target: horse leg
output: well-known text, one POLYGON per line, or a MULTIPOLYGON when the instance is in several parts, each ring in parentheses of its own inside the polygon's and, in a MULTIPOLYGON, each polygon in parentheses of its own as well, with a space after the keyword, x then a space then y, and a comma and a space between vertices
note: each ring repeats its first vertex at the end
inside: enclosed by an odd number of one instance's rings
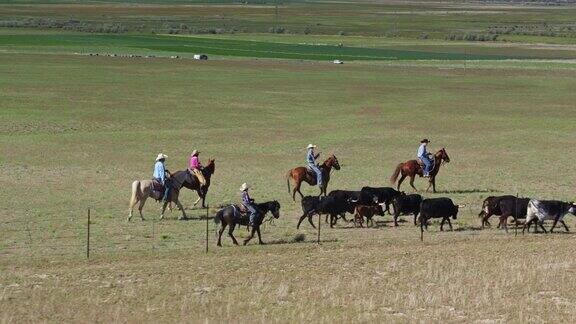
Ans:
POLYGON ((418 192, 419 191, 415 188, 414 184, 415 176, 411 175, 413 176, 410 176, 410 186, 413 188, 414 192, 418 192))
POLYGON ((164 217, 164 213, 166 208, 168 204, 168 201, 166 201, 165 203, 164 201, 161 211, 160 219, 161 221, 164 217))
POLYGON ((244 240, 243 245, 247 245, 248 242, 253 238, 256 231, 257 226, 253 226, 250 234, 249 237, 248 237, 244 240))
POLYGON ((405 180, 406 176, 405 174, 402 174, 400 179, 398 180, 397 189, 399 191, 400 191, 400 187, 403 181, 405 180))
POLYGON ((258 236, 259 244, 263 245, 266 244, 262 241, 261 236, 260 227, 258 226, 256 230, 256 232, 258 236))
POLYGON ((217 246, 222 246, 221 241, 221 237, 227 225, 228 224, 224 221, 223 220, 220 229, 218 233, 218 237, 217 246))
POLYGON ((145 219, 144 219, 142 211, 145 204, 147 198, 142 198, 141 200, 138 208, 140 217, 143 222, 145 219))
POLYGON ((135 198, 130 201, 129 211, 129 215, 127 219, 127 221, 131 221, 131 219, 133 215, 133 209, 135 205, 139 202, 138 199, 139 198, 135 198))
POLYGON ((187 215, 186 214, 183 206, 177 198, 176 203, 177 207, 181 210, 182 214, 182 217, 181 215, 180 220, 185 220, 187 219, 187 215))
POLYGON ((434 176, 429 179, 429 185, 426 191, 427 193, 432 185, 433 193, 436 193, 435 180, 435 176, 434 176))
POLYGON ((236 224, 232 223, 233 224, 230 224, 228 233, 232 240, 235 245, 239 245, 236 239, 233 235, 233 232, 235 228, 236 224))
POLYGON ((446 220, 446 217, 443 217, 440 225, 440 231, 443 231, 443 226, 446 220))

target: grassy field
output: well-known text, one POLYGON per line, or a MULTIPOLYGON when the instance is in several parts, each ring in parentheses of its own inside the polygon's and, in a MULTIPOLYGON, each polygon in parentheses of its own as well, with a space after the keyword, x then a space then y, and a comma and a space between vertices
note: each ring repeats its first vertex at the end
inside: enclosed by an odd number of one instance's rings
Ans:
MULTIPOLYGON (((225 59, 203 62, 157 58, 146 60, 66 55, 0 54, 0 98, 2 105, 0 124, 0 164, 6 172, 1 188, 0 301, 3 322, 42 321, 256 321, 260 322, 347 321, 567 321, 575 317, 573 234, 513 236, 494 229, 480 230, 476 215, 484 196, 509 193, 541 198, 574 199, 572 157, 576 69, 571 63, 502 61, 470 62, 358 62, 337 66, 324 62, 281 60, 225 59), (379 218, 377 229, 355 229, 341 222, 336 229, 323 228, 321 246, 314 244, 316 232, 307 225, 295 230, 300 207, 288 197, 284 177, 286 170, 303 163, 306 143, 316 142, 324 153, 335 152, 344 167, 334 174, 330 188, 356 189, 366 185, 385 185, 396 163, 412 158, 420 137, 431 137, 433 150, 445 146, 453 161, 441 170, 438 194, 427 197, 447 196, 468 207, 463 210, 452 232, 441 233, 434 225, 421 244, 418 230, 405 221, 399 229, 390 227, 390 217, 379 218), (169 155, 168 166, 171 170, 183 169, 192 148, 203 150, 203 158, 216 157, 217 167, 208 201, 212 206, 238 200, 237 186, 245 181, 252 183, 256 200, 278 199, 282 205, 282 217, 263 231, 266 246, 233 247, 227 237, 222 249, 215 249, 214 225, 210 223, 210 252, 204 254, 205 211, 189 210, 192 220, 179 222, 175 211, 164 221, 157 221, 159 206, 151 201, 145 208, 146 221, 125 222, 131 180, 150 178, 154 155, 161 151, 169 155), (84 257, 87 207, 92 211, 92 258, 87 262, 84 257)), ((186 191, 182 197, 188 207, 196 196, 186 191)), ((245 229, 239 229, 236 236, 246 237, 245 229)))
MULTIPOLYGON (((546 199, 574 200, 574 164, 576 59, 575 37, 537 35, 541 31, 570 34, 576 8, 445 2, 354 1, 349 3, 289 1, 281 3, 278 25, 287 29, 284 34, 266 33, 275 23, 273 3, 218 1, 77 2, 24 0, 0 1, 0 27, 24 21, 46 25, 0 29, 0 167, 4 171, 0 187, 0 323, 51 322, 571 322, 576 316, 574 234, 516 235, 491 228, 482 229, 477 215, 484 197, 509 194, 546 199), (306 144, 318 144, 323 157, 334 152, 343 168, 333 173, 329 188, 357 190, 364 186, 385 186, 397 163, 413 158, 421 137, 430 137, 432 151, 445 147, 452 160, 440 170, 437 194, 421 193, 427 197, 448 197, 463 205, 453 231, 440 232, 436 221, 420 242, 420 234, 409 218, 393 229, 390 216, 377 218, 377 227, 360 229, 341 222, 332 230, 322 223, 321 244, 316 244, 317 232, 306 223, 295 229, 302 209, 287 193, 285 171, 304 163, 306 144), (201 159, 216 158, 216 170, 208 198, 209 211, 191 208, 196 194, 184 190, 181 196, 191 220, 178 222, 179 211, 168 212, 165 220, 158 220, 160 206, 150 200, 144 210, 145 221, 126 222, 132 180, 151 178, 154 157, 161 151, 169 156, 167 166, 172 171, 185 169, 192 149, 202 150, 201 159), (224 248, 216 248, 216 225, 208 218, 209 253, 205 253, 206 215, 211 217, 220 205, 238 201, 241 182, 251 183, 256 201, 279 200, 282 217, 263 228, 264 245, 233 246, 229 237, 223 237, 224 248), (531 31, 525 35, 502 35, 497 42, 445 41, 445 36, 454 33, 486 33, 491 26, 517 26, 531 31), (126 33, 88 33, 47 26, 73 20, 84 26, 126 26, 126 33), (91 212, 90 260, 86 258, 87 210, 91 212), (168 31, 183 24, 195 32, 168 35, 168 31), (87 53, 151 55, 156 57, 91 56, 87 53), (208 62, 189 59, 193 53, 209 53, 208 62), (344 59, 345 65, 331 64, 332 59, 344 59)), ((243 227, 234 233, 239 240, 248 236, 243 227)), ((576 231, 576 219, 570 216, 567 224, 576 231)), ((318 189, 305 186, 305 194, 316 194, 318 189)), ((426 183, 417 178, 416 186, 424 190, 426 183)))

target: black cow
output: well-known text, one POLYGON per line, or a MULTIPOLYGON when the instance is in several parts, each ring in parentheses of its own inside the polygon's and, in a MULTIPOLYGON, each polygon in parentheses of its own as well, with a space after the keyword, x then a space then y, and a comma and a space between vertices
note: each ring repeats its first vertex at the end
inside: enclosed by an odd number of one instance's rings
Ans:
POLYGON ((364 187, 361 189, 360 200, 360 204, 364 205, 385 204, 385 211, 391 214, 389 207, 393 199, 402 193, 390 187, 364 187), (374 197, 378 198, 377 199, 377 203, 374 202, 374 197))
POLYGON ((479 214, 483 228, 485 225, 490 226, 488 219, 493 215, 501 216, 500 217, 498 228, 504 227, 507 232, 507 223, 508 217, 512 216, 515 220, 516 223, 518 219, 524 219, 526 216, 528 203, 530 199, 528 198, 520 198, 510 195, 505 195, 503 196, 490 196, 485 199, 482 206, 482 210, 479 214))
POLYGON ((392 202, 394 209, 394 226, 398 226, 397 220, 400 215, 405 215, 414 214, 414 225, 417 226, 417 217, 420 212, 420 209, 422 201, 422 196, 418 194, 413 194, 407 195, 403 193, 394 198, 392 202))
MULTIPOLYGON (((313 196, 307 196, 302 199, 301 203, 303 212, 296 227, 298 228, 303 220, 307 218, 311 225, 311 226, 315 228, 315 226, 312 221, 312 216, 316 214, 320 215, 325 214, 330 215, 330 225, 332 228, 338 215, 343 215, 344 213, 349 212, 350 205, 350 201, 341 201, 332 196, 323 197, 313 196)), ((353 207, 351 212, 354 212, 353 207)))
MULTIPOLYGON (((347 221, 345 214, 347 213, 354 214, 355 208, 359 203, 361 195, 361 191, 339 190, 332 190, 328 195, 329 197, 333 197, 336 201, 340 202, 346 205, 345 212, 339 215, 344 221, 347 221)), ((333 219, 334 225, 337 221, 337 217, 333 219)), ((327 222, 327 219, 324 221, 327 222)))
POLYGON ((428 220, 432 218, 442 218, 440 229, 443 232, 443 226, 446 220, 447 221, 452 231, 452 225, 450 221, 450 216, 456 221, 458 212, 459 206, 454 204, 452 200, 449 198, 442 197, 444 198, 436 198, 424 199, 421 204, 420 209, 420 223, 421 233, 423 233, 425 227, 427 231, 428 220))

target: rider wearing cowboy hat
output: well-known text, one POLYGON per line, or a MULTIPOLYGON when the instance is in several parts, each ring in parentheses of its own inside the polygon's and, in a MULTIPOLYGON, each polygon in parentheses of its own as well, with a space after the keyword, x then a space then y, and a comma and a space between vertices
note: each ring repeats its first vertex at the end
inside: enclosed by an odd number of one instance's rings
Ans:
POLYGON ((256 219, 258 215, 259 214, 254 201, 250 196, 248 192, 250 188, 250 186, 245 183, 243 183, 240 188, 241 194, 242 204, 248 209, 250 213, 249 218, 249 225, 254 227, 256 219))
POLYGON ((162 200, 167 201, 170 189, 170 182, 168 178, 166 178, 166 172, 170 173, 165 167, 165 161, 168 156, 162 153, 159 153, 155 161, 153 176, 153 179, 158 182, 164 186, 164 196, 162 200))
POLYGON ((307 156, 306 158, 308 166, 311 169, 316 173, 317 179, 317 185, 322 188, 322 172, 318 166, 317 167, 316 159, 319 157, 320 153, 315 153, 315 148, 318 146, 311 144, 310 143, 307 147, 307 156))
POLYGON ((189 166, 189 170, 197 177, 201 186, 205 186, 206 185, 206 181, 204 176, 202 172, 202 166, 199 160, 198 156, 200 152, 196 150, 192 150, 189 166))
POLYGON ((422 140, 417 152, 417 157, 424 163, 423 174, 424 177, 429 177, 430 170, 432 166, 433 162, 429 157, 430 153, 427 152, 427 145, 430 141, 426 138, 422 140))

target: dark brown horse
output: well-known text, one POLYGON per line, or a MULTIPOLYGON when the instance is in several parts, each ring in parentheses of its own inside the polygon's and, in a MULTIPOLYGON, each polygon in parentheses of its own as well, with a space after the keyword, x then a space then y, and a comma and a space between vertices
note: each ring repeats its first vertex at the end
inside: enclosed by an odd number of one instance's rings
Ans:
MULTIPOLYGON (((290 178, 294 183, 294 188, 292 191, 292 195, 294 202, 296 192, 298 192, 302 198, 304 197, 300 190, 302 182, 305 182, 312 186, 316 186, 317 182, 316 174, 312 171, 305 167, 297 167, 288 171, 286 177, 289 194, 290 192, 290 178)), ((319 166, 322 173, 322 177, 323 183, 320 189, 320 195, 324 194, 326 196, 327 187, 330 179, 330 173, 332 168, 340 171, 340 166, 338 160, 334 154, 331 154, 325 162, 319 166)))
POLYGON ((202 187, 196 176, 193 176, 193 183, 186 183, 182 186, 184 187, 197 192, 199 198, 194 202, 193 206, 196 206, 201 199, 202 201, 202 208, 206 208, 205 203, 205 199, 209 188, 211 183, 211 177, 213 173, 214 175, 215 169, 215 159, 209 159, 207 165, 202 168, 201 172, 202 172, 207 183, 202 187))
MULTIPOLYGON (((249 216, 240 214, 240 207, 236 205, 230 205, 219 210, 214 217, 214 223, 222 223, 218 232, 218 238, 217 245, 221 247, 221 237, 226 227, 229 226, 229 235, 235 245, 238 245, 237 239, 232 235, 236 225, 248 225, 249 221, 249 216)), ((278 201, 271 201, 255 205, 259 212, 259 216, 255 221, 255 225, 251 227, 251 235, 243 241, 245 246, 253 237, 256 232, 258 235, 259 244, 264 244, 261 238, 260 228, 265 216, 270 211, 275 219, 279 218, 280 205, 278 201)))
MULTIPOLYGON (((400 187, 405 178, 409 176, 410 178, 410 184, 414 191, 418 191, 414 185, 414 180, 416 175, 423 176, 423 171, 422 167, 417 160, 410 160, 403 163, 398 164, 398 165, 390 179, 390 181, 392 184, 396 183, 399 175, 401 175, 397 185, 397 190, 400 191, 400 187)), ((433 192, 436 193, 435 178, 439 171, 442 164, 450 162, 450 159, 444 147, 434 154, 433 168, 429 174, 429 185, 426 191, 428 192, 431 186, 433 188, 433 192)))

